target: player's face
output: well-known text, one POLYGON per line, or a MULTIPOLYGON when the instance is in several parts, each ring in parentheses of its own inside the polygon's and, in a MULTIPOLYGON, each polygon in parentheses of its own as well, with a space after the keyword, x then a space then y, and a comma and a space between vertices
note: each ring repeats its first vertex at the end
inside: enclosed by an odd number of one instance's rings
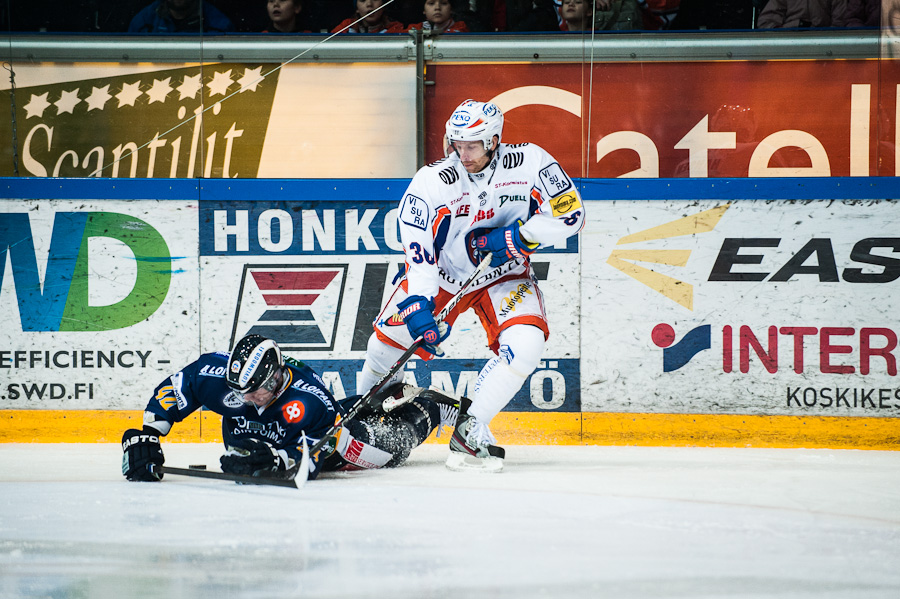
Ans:
MULTIPOLYGON (((464 167, 470 173, 477 173, 484 169, 487 165, 490 159, 488 152, 485 150, 483 142, 479 141, 453 141, 452 146, 457 152, 464 167)), ((497 141, 495 137, 492 143, 492 149, 496 148, 497 141)))
POLYGON ((244 394, 240 397, 245 403, 249 403, 259 407, 263 407, 269 404, 275 398, 275 391, 281 382, 282 377, 280 372, 277 372, 259 388, 251 393, 244 394))

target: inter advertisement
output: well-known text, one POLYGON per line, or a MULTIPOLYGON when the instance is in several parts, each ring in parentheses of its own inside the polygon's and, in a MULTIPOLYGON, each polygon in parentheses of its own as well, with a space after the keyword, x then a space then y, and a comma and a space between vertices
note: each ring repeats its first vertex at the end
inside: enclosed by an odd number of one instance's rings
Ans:
POLYGON ((114 201, 22 200, 0 202, 0 312, 3 316, 0 335, 0 409, 139 409, 147 403, 148 395, 159 381, 193 359, 199 335, 196 238, 197 201, 114 201))
MULTIPOLYGON (((202 201, 200 205, 201 317, 203 351, 228 347, 246 333, 258 333, 278 339, 287 354, 317 369, 337 396, 353 395, 373 323, 397 283, 404 261, 396 223, 399 189, 394 193, 383 192, 356 198, 352 203, 324 201, 309 193, 302 201, 202 201)), ((580 411, 579 326, 579 265, 577 239, 562 247, 547 248, 533 256, 534 270, 547 305, 551 334, 541 364, 507 409, 518 411, 580 411)), ((429 362, 415 358, 408 363, 406 381, 421 386, 434 385, 461 395, 471 394, 477 374, 491 355, 478 319, 470 312, 457 319, 450 337, 442 346, 447 357, 429 362)), ((516 310, 517 298, 514 293, 508 298, 509 310, 516 310)), ((486 273, 485 277, 497 276, 500 268, 486 273)))
POLYGON ((716 414, 900 417, 900 396, 897 295, 900 272, 900 207, 895 200, 847 201, 658 201, 611 201, 590 212, 582 239, 585 253, 599 256, 584 263, 582 292, 583 374, 582 406, 585 411, 716 414))

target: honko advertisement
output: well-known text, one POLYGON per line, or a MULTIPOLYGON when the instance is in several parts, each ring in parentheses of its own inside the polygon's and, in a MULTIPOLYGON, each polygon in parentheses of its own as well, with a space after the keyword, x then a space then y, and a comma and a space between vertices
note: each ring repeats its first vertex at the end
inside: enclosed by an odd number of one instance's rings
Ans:
POLYGON ((615 201, 592 206, 582 239, 585 253, 598 252, 597 260, 584 260, 582 275, 582 407, 585 411, 656 413, 900 417, 900 394, 897 297, 900 274, 900 205, 894 200, 766 201, 658 201, 615 201))
MULTIPOLYGON (((357 393, 356 383, 374 321, 399 280, 404 258, 396 224, 398 200, 404 190, 403 185, 362 196, 351 203, 316 202, 314 195, 304 202, 272 201, 205 201, 201 203, 200 247, 201 261, 201 325, 204 350, 223 349, 250 332, 277 338, 286 353, 317 369, 338 397, 357 393)), ((579 332, 579 254, 575 238, 565 246, 548 248, 533 259, 537 284, 546 301, 551 332, 543 360, 507 409, 514 411, 580 411, 579 332)), ((419 386, 436 386, 460 395, 470 395, 479 371, 492 355, 478 319, 471 311, 457 320, 447 341, 442 345, 447 357, 427 362, 414 357, 407 365, 406 382, 419 386)), ((512 312, 519 303, 515 292, 505 301, 512 312)), ((502 267, 485 272, 484 279, 501 275, 502 267)), ((530 287, 521 293, 535 293, 530 287)))
POLYGON ((198 257, 196 240, 198 206, 196 200, 132 201, 17 200, 0 202, 0 355, 0 409, 132 409, 145 406, 148 394, 162 378, 194 359, 199 331, 198 257))
POLYGON ((0 118, 0 137, 18 140, 14 152, 11 144, 0 145, 0 176, 149 178, 382 177, 411 176, 415 169, 415 70, 411 65, 289 65, 259 64, 135 65, 16 65, 17 88, 0 99, 0 112, 10 116, 12 98, 15 102, 14 119, 0 118))

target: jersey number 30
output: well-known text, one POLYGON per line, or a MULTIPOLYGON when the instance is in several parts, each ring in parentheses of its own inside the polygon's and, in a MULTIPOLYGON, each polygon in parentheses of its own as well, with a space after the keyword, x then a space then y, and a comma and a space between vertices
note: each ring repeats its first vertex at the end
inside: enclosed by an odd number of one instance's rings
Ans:
POLYGON ((434 259, 426 249, 425 251, 417 241, 410 244, 410 249, 413 253, 412 259, 414 263, 419 264, 425 262, 429 264, 433 264, 435 263, 434 259))

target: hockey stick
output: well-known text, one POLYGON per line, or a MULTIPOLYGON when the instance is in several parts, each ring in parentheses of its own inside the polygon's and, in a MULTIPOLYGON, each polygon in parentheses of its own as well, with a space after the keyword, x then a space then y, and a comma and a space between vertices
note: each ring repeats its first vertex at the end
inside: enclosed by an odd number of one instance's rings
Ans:
POLYGON ((244 484, 265 485, 298 488, 298 484, 296 480, 292 479, 278 479, 270 477, 257 477, 194 469, 189 469, 164 466, 158 466, 153 469, 162 474, 178 475, 192 477, 214 479, 236 482, 244 484))
MULTIPOLYGON (((310 449, 308 454, 315 456, 334 437, 345 422, 353 419, 363 407, 367 405, 370 399, 384 387, 404 365, 416 351, 425 344, 424 338, 420 337, 407 349, 387 372, 362 396, 355 402, 344 417, 336 421, 310 449)), ((473 272, 460 288, 435 317, 437 323, 442 323, 475 281, 489 267, 492 257, 492 253, 487 253, 473 272)), ((307 468, 302 473, 297 471, 296 475, 306 479, 309 473, 307 468)), ((299 464, 293 468, 299 471, 299 464)))
MULTIPOLYGON (((173 467, 152 465, 153 470, 162 474, 166 474, 231 481, 236 483, 256 485, 277 486, 298 489, 304 485, 308 477, 297 477, 295 473, 288 472, 288 478, 280 478, 261 476, 250 476, 203 470, 191 468, 187 469, 173 467)), ((304 436, 301 461, 296 465, 296 469, 308 472, 309 468, 309 447, 304 436)))

